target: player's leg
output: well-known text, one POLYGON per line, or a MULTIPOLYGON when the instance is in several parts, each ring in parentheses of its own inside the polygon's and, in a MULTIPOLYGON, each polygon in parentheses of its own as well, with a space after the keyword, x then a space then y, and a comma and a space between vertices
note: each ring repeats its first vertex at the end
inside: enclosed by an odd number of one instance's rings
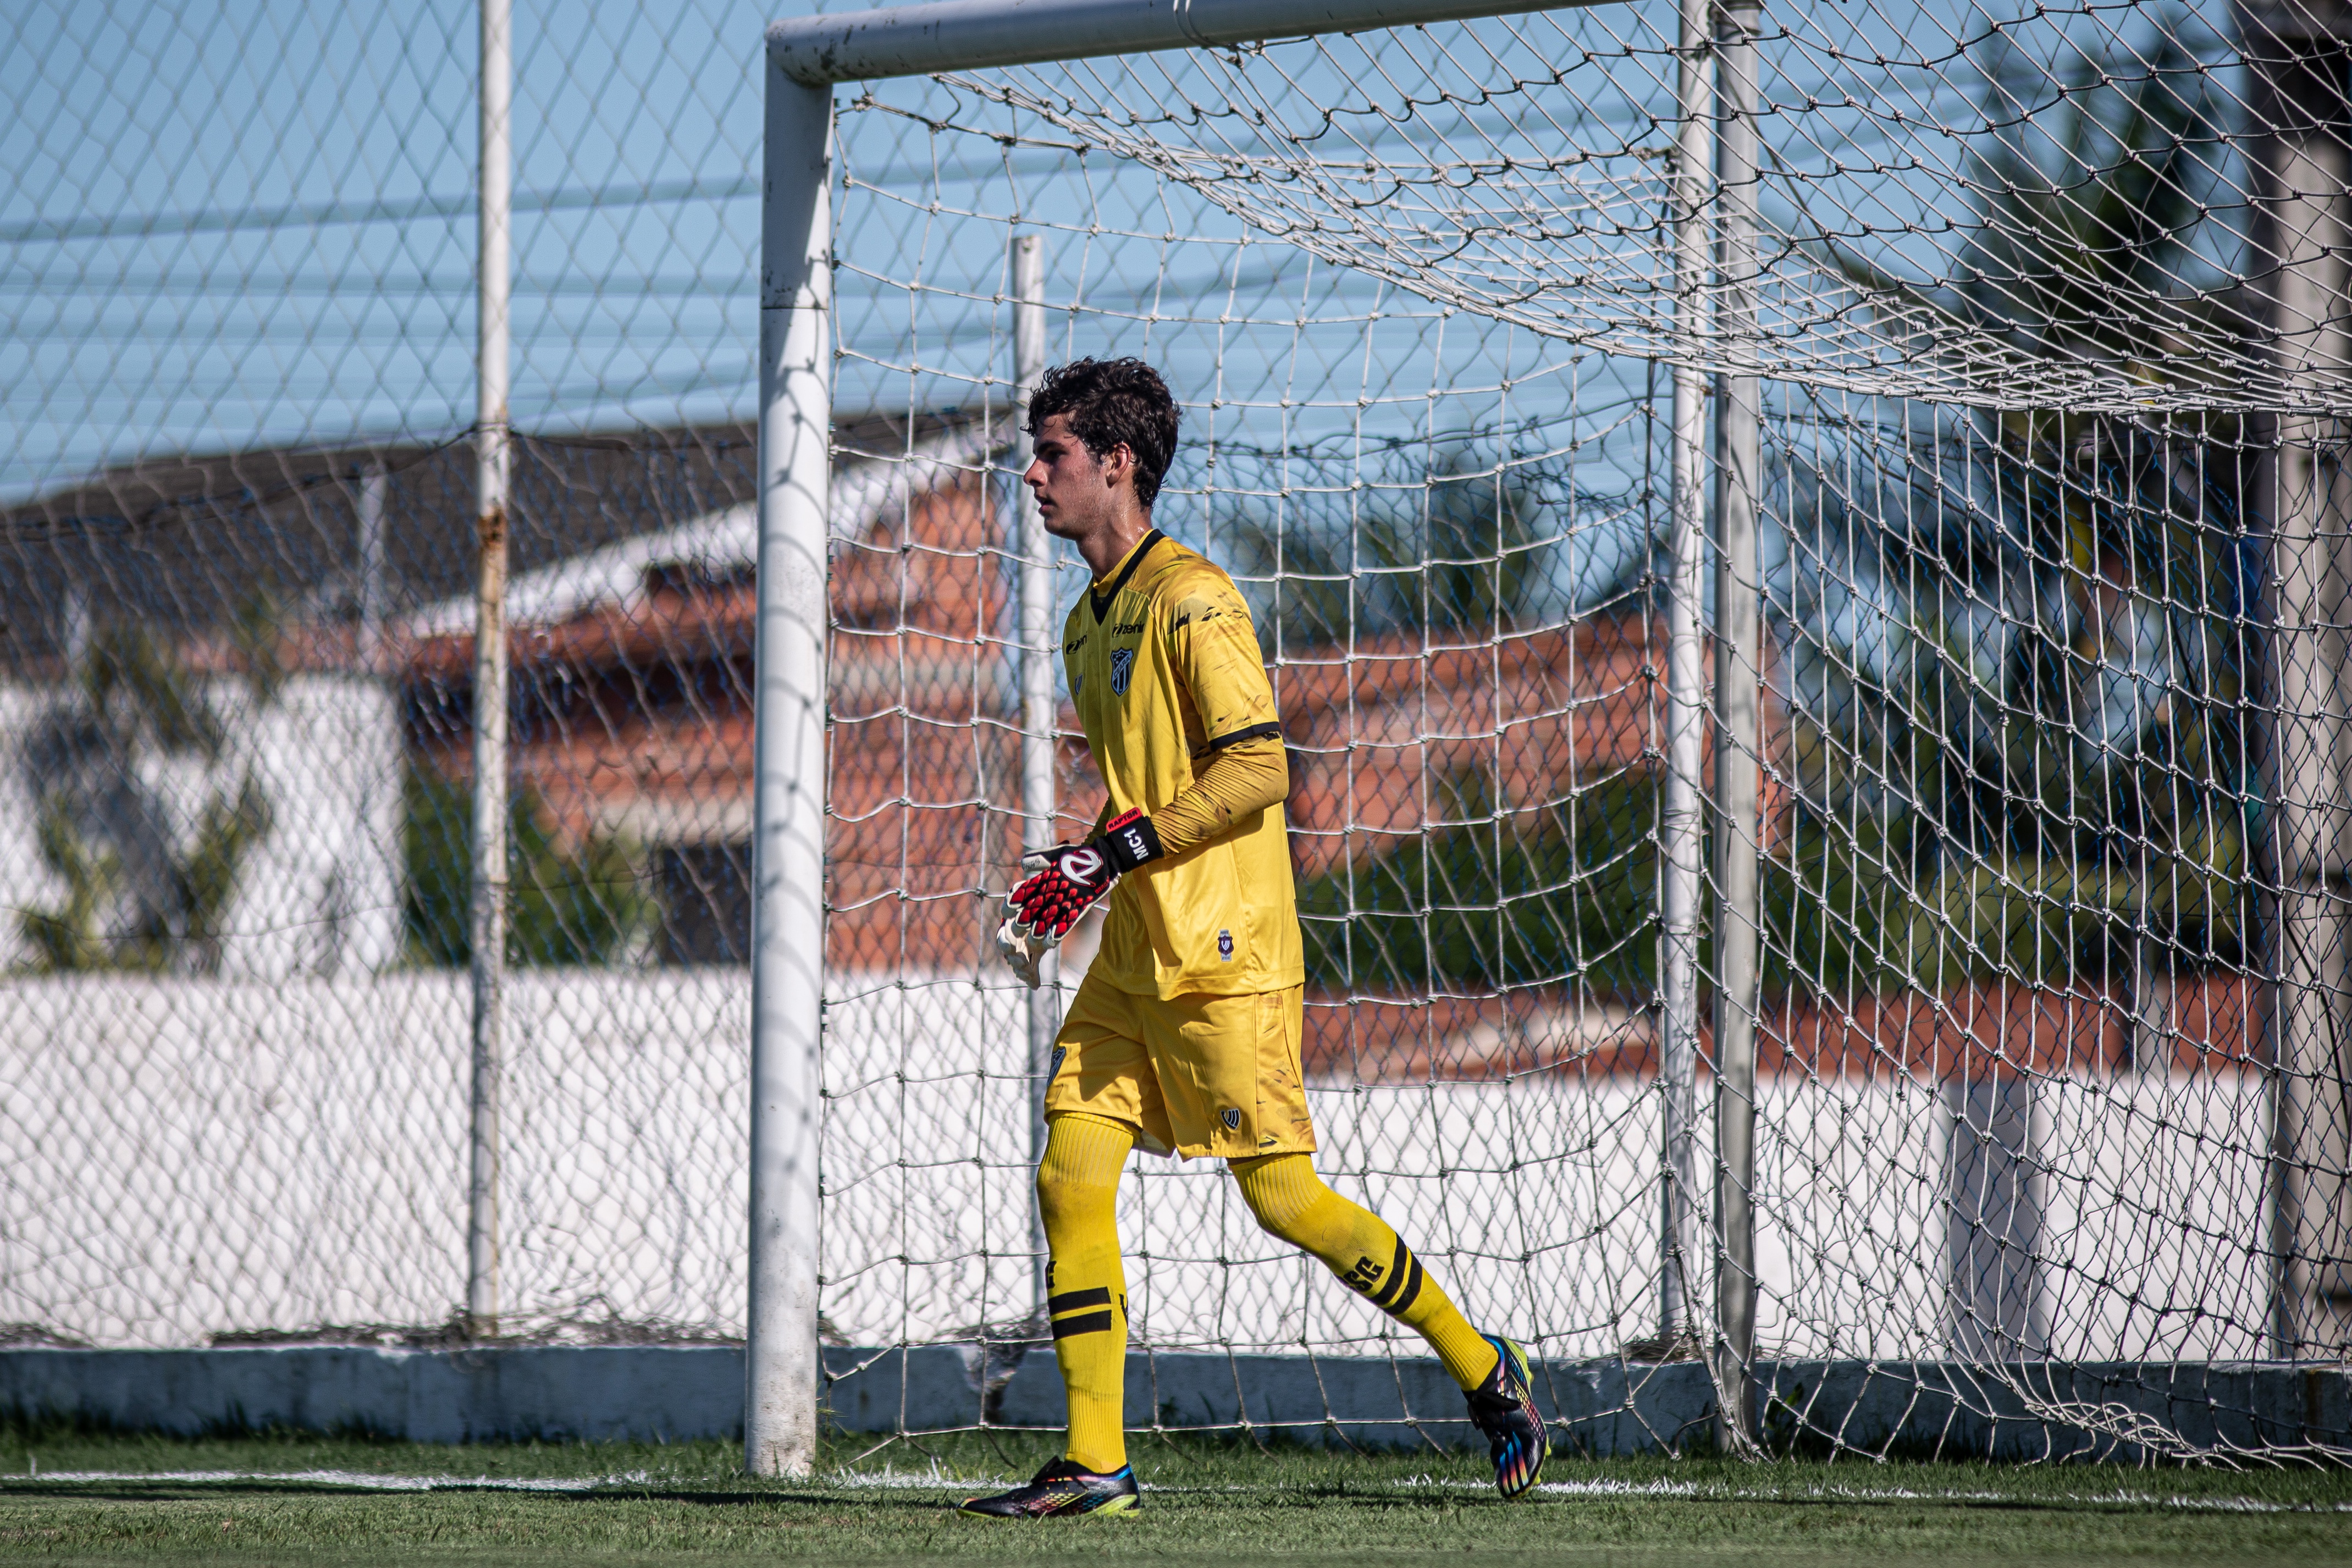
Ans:
POLYGON ((1536 1482, 1548 1450, 1548 1439, 1534 1404, 1528 1365, 1517 1344, 1476 1331, 1398 1234, 1376 1215, 1334 1192, 1317 1176, 1308 1155, 1293 1152, 1230 1163, 1244 1198, 1262 1228, 1320 1259, 1344 1282, 1428 1341, 1467 1398, 1473 1422, 1488 1439, 1499 1491, 1516 1497, 1536 1482))
POLYGON ((1048 1305, 1055 1355, 1066 1387, 1069 1413, 1066 1458, 1089 1472, 1110 1475, 1126 1466, 1122 1407, 1128 1327, 1126 1288, 1114 1210, 1119 1176, 1136 1139, 1132 1130, 1117 1122, 1078 1112, 1051 1117, 1047 1145, 1037 1172, 1036 1187, 1050 1257, 1048 1305))
POLYGON ((1184 1056, 1159 1072, 1169 1089, 1171 1121, 1181 1131, 1189 1116, 1179 1113, 1180 1084, 1189 1079, 1202 1086, 1209 1098, 1255 1106, 1238 1125, 1220 1112, 1216 1152, 1227 1156, 1247 1203, 1263 1228, 1320 1259, 1345 1282, 1428 1341, 1468 1399, 1472 1420, 1489 1439, 1499 1490, 1513 1497, 1534 1483, 1547 1451, 1545 1430, 1534 1405, 1526 1359, 1515 1344, 1475 1330, 1404 1241, 1381 1217, 1333 1192, 1314 1172, 1310 1156, 1314 1142, 1303 1085, 1303 989, 1260 996, 1206 1001, 1181 1047, 1154 1040, 1157 1048, 1184 1056))
POLYGON ((1245 1202, 1264 1230, 1318 1258, 1342 1280, 1384 1311, 1427 1340, 1457 1384, 1465 1389, 1477 1387, 1496 1370, 1497 1350, 1467 1321, 1436 1279, 1393 1229, 1374 1214, 1331 1190, 1315 1173, 1308 1154, 1286 1153, 1230 1163, 1245 1202))
POLYGON ((1045 1101, 1049 1138, 1036 1173, 1036 1190, 1049 1251, 1047 1310, 1068 1405, 1069 1426, 1065 1456, 1045 1466, 1028 1484, 995 1496, 966 1500, 962 1512, 991 1517, 1042 1518, 1122 1512, 1136 1506, 1140 1494, 1124 1451, 1122 1400, 1127 1338, 1127 1297, 1115 1215, 1116 1189, 1127 1158, 1139 1139, 1164 1150, 1169 1134, 1165 1112, 1131 1014, 1136 999, 1088 982, 1074 1001, 1059 1038, 1045 1101))

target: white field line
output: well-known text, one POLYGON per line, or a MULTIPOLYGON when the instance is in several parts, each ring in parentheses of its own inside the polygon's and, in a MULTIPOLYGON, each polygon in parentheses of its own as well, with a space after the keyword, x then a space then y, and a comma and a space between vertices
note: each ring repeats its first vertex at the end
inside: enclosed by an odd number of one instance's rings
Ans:
MULTIPOLYGON (((1562 1497, 1646 1497, 1694 1500, 1806 1501, 1824 1500, 2027 1503, 2052 1502, 2235 1513, 2352 1512, 2352 1501, 2327 1503, 2284 1503, 2242 1497, 2198 1497, 2124 1491, 2081 1493, 2017 1492, 1980 1489, 1883 1488, 1833 1486, 1764 1488, 1735 1488, 1663 1480, 1643 1482, 1596 1479, 1538 1483, 1536 1492, 1562 1497)), ((1423 1477, 1392 1482, 1397 1489, 1431 1489, 1477 1492, 1488 1489, 1485 1483, 1423 1477)))
POLYGON ((827 1484, 845 1489, 908 1489, 913 1490, 967 1490, 971 1489, 1006 1489, 1017 1483, 1002 1477, 960 1478, 942 1472, 935 1461, 927 1471, 899 1472, 887 1466, 878 1472, 839 1470, 826 1478, 827 1484))
POLYGON ((336 1469, 316 1469, 289 1472, 221 1470, 108 1470, 42 1471, 33 1474, 0 1476, 0 1487, 59 1484, 96 1484, 134 1482, 167 1482, 185 1484, 226 1484, 250 1482, 296 1482, 378 1492, 417 1492, 447 1489, 479 1489, 531 1492, 584 1492, 609 1486, 644 1485, 656 1479, 643 1471, 593 1478, 512 1478, 394 1475, 336 1469))

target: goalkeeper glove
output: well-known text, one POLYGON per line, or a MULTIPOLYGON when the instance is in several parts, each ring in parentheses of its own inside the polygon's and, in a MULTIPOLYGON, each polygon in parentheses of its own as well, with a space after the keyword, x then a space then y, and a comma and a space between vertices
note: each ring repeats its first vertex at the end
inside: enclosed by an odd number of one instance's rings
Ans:
POLYGON ((1059 944, 1085 911, 1106 896, 1119 876, 1165 853, 1149 816, 1138 808, 1115 816, 1098 837, 1080 844, 1065 845, 1024 856, 1023 865, 1034 870, 1006 897, 1006 918, 998 933, 999 948, 1006 962, 1034 987, 1038 984, 1037 965, 1045 952, 1059 944))

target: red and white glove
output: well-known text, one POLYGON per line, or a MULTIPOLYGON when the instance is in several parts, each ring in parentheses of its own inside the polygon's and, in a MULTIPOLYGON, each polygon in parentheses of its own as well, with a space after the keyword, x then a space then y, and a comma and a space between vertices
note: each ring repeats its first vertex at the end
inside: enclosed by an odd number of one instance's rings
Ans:
POLYGON ((1005 919, 998 932, 999 952, 1033 988, 1039 984, 1038 964, 1044 954, 1059 944, 1087 910, 1108 893, 1119 876, 1164 854, 1160 838, 1147 814, 1132 808, 1108 821, 1102 835, 1080 844, 1060 846, 1024 856, 1023 865, 1034 870, 1007 895, 1005 919))

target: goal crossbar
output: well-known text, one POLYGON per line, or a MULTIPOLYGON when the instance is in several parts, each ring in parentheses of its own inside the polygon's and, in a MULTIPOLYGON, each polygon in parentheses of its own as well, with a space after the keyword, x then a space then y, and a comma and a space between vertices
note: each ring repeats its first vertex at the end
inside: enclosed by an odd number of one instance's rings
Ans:
POLYGON ((1601 4, 1603 0, 1529 4, 1525 0, 932 0, 926 4, 786 19, 772 23, 765 35, 770 59, 785 76, 804 86, 1191 47, 1208 47, 1274 39, 1372 30, 1601 4))

